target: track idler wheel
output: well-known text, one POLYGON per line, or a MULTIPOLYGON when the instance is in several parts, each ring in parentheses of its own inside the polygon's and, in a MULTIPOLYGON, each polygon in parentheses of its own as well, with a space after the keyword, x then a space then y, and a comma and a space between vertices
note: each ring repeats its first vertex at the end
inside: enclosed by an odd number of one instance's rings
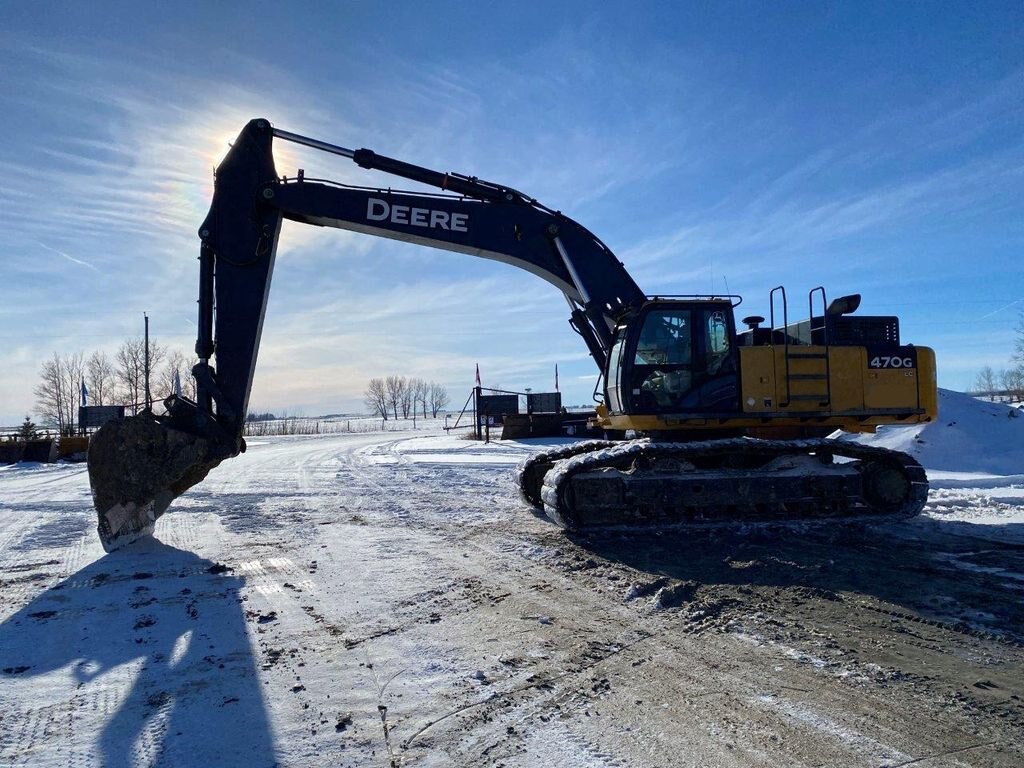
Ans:
POLYGON ((862 471, 862 484, 865 500, 873 506, 880 510, 898 509, 910 499, 912 490, 911 483, 901 467, 881 462, 873 462, 862 471))

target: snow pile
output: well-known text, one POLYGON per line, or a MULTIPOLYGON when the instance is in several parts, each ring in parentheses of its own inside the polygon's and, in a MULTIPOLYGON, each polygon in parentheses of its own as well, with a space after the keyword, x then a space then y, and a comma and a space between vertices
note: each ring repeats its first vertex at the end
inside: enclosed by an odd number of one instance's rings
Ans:
POLYGON ((883 426, 874 434, 843 436, 843 439, 905 452, 916 458, 926 469, 997 475, 1024 475, 1024 415, 1004 404, 984 402, 966 394, 939 389, 939 419, 929 424, 909 427, 883 426))

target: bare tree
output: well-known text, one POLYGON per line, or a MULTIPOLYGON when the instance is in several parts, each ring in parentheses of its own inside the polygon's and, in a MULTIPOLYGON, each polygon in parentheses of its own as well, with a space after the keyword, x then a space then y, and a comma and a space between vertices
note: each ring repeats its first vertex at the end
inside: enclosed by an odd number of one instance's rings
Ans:
POLYGON ((439 411, 443 409, 449 402, 449 397, 447 391, 442 385, 432 382, 429 385, 429 396, 431 413, 432 417, 436 418, 439 411))
POLYGON ((104 405, 113 393, 115 382, 115 373, 113 365, 105 353, 101 351, 94 351, 89 357, 85 365, 86 370, 85 377, 88 393, 89 403, 93 405, 104 405))
POLYGON ((367 387, 364 393, 364 403, 375 415, 379 415, 382 419, 386 421, 388 417, 388 391, 384 379, 378 378, 372 378, 368 383, 367 387))
POLYGON ((1003 388, 1013 401, 1020 401, 1024 400, 1024 363, 1001 372, 1001 382, 1003 388))
MULTIPOLYGON (((136 414, 145 407, 145 341, 141 338, 127 339, 119 348, 115 356, 116 366, 116 377, 119 385, 121 401, 136 414)), ((151 339, 149 349, 150 372, 155 371, 164 356, 164 349, 151 339)))
POLYGON ((404 384, 404 388, 402 392, 400 404, 403 418, 408 419, 413 411, 414 413, 413 390, 410 380, 403 378, 404 384))
POLYGON ((429 391, 429 386, 425 380, 418 378, 411 378, 408 384, 410 392, 413 412, 416 413, 418 406, 422 412, 423 418, 427 418, 427 402, 429 391))
POLYGON ((398 411, 404 404, 407 381, 405 377, 392 375, 385 378, 385 387, 387 395, 387 402, 393 413, 396 420, 398 419, 398 411))
POLYGON ((154 386, 154 392, 159 399, 176 392, 176 380, 180 383, 182 396, 195 401, 195 381, 190 372, 196 360, 187 356, 179 348, 173 348, 166 351, 164 363, 154 386))
POLYGON ((73 434, 77 423, 78 407, 82 405, 82 386, 84 382, 85 370, 84 355, 80 352, 65 356, 63 360, 62 373, 65 391, 70 395, 66 402, 65 424, 66 434, 73 434))
POLYGON ((139 339, 129 339, 122 343, 115 354, 116 368, 115 372, 118 388, 118 398, 133 414, 138 413, 140 401, 144 398, 141 392, 143 386, 143 341, 139 339))
POLYGON ((994 401, 997 388, 996 375, 991 366, 984 366, 978 374, 975 384, 975 391, 981 394, 987 395, 994 401))
POLYGON ((424 380, 420 380, 421 387, 420 394, 420 399, 423 417, 425 419, 428 417, 431 388, 432 384, 424 380))
POLYGON ((1015 350, 1011 360, 1019 364, 1019 367, 1024 367, 1024 309, 1018 314, 1018 323, 1016 329, 1015 350))
POLYGON ((70 398, 70 393, 66 392, 62 375, 63 362, 59 355, 54 353, 53 357, 43 363, 40 373, 40 382, 36 387, 34 392, 36 399, 36 412, 45 426, 55 427, 63 433, 65 426, 65 402, 70 398))
POLYGON ((34 391, 37 401, 37 411, 46 425, 57 428, 61 434, 70 434, 74 432, 77 419, 77 407, 81 404, 80 389, 84 374, 83 354, 77 353, 64 357, 54 352, 53 357, 45 362, 40 373, 40 382, 34 391))
POLYGON ((975 390, 990 394, 993 401, 1001 386, 1002 393, 1017 401, 1024 400, 1024 310, 1020 311, 1018 319, 1010 368, 995 374, 990 366, 985 366, 979 373, 975 383, 975 390))

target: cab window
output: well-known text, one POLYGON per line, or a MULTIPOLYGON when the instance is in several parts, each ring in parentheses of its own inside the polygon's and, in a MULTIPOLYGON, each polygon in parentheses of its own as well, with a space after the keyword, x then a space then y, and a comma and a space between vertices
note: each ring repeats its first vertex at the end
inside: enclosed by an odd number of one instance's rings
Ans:
POLYGON ((730 343, 727 320, 724 312, 715 310, 707 313, 706 341, 707 371, 711 374, 715 374, 728 356, 730 343))
POLYGON ((692 359, 691 342, 691 314, 689 310, 676 310, 674 311, 652 311, 647 315, 637 344, 634 363, 638 365, 689 365, 692 359))

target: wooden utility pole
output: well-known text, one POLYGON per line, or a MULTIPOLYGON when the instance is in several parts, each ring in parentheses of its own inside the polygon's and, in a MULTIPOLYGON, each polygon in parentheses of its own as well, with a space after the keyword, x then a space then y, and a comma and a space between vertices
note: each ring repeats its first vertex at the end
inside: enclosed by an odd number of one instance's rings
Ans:
POLYGON ((149 335, 149 325, 148 314, 144 312, 144 366, 145 388, 145 410, 147 413, 151 412, 151 404, 152 400, 150 386, 150 358, 149 335))

